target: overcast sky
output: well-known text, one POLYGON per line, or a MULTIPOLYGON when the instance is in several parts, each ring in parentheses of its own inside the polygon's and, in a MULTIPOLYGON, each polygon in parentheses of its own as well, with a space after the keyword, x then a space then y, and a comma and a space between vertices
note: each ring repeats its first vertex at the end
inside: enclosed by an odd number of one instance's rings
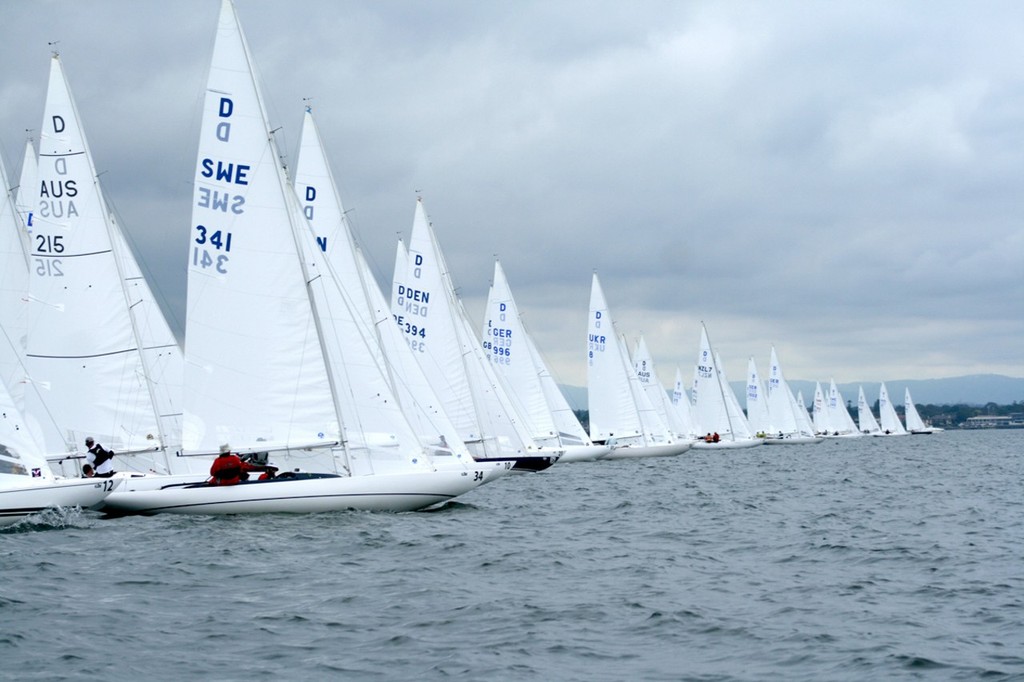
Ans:
MULTIPOLYGON (((721 2, 561 0, 530 1, 236 0, 281 148, 295 158, 305 97, 311 102, 358 238, 389 292, 396 238, 410 231, 416 194, 420 192, 467 306, 479 326, 495 255, 499 256, 526 322, 561 383, 585 385, 586 320, 592 271, 597 271, 620 331, 645 337, 666 385, 679 365, 691 376, 703 320, 732 380, 742 380, 750 354, 765 368, 774 342, 788 378, 842 382, 932 378, 988 372, 1024 375, 1024 2, 721 2)), ((180 329, 184 311, 186 255, 200 111, 220 0, 1 2, 0 7, 0 154, 15 184, 26 138, 40 127, 52 40, 60 52, 106 194, 180 329)))

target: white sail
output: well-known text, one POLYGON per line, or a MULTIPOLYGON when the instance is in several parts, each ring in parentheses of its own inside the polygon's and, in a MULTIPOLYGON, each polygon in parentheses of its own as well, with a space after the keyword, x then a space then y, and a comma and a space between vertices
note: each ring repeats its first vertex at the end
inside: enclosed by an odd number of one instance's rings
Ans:
POLYGON ((538 373, 526 343, 526 332, 500 262, 496 260, 493 281, 488 296, 482 333, 482 348, 489 362, 497 374, 504 378, 509 388, 509 395, 515 401, 534 441, 542 445, 560 446, 561 442, 542 387, 538 373))
POLYGON ((223 4, 204 103, 194 193, 188 276, 185 386, 186 390, 184 446, 191 453, 214 453, 225 442, 235 448, 296 449, 316 444, 340 443, 342 434, 303 270, 292 201, 256 82, 252 77, 248 50, 231 6, 223 4))
POLYGON ((26 391, 26 411, 40 425, 48 457, 76 451, 88 435, 119 454, 118 468, 167 473, 178 461, 167 452, 177 448, 181 435, 174 431, 180 411, 180 352, 119 230, 109 214, 59 57, 53 56, 39 148, 38 189, 32 222, 26 364, 31 388, 26 391))
POLYGON ((887 389, 883 381, 880 386, 879 403, 880 426, 884 434, 889 435, 907 435, 907 431, 899 419, 894 407, 888 395, 887 389))
MULTIPOLYGON (((54 476, 42 453, 42 447, 32 435, 4 382, 0 381, 0 487, 20 483, 21 479, 8 477, 21 476, 53 480, 54 476)), ((0 339, 0 346, 5 345, 4 341, 0 339)))
POLYGON ((675 438, 685 441, 689 439, 690 428, 688 423, 684 421, 679 411, 674 408, 668 395, 657 374, 655 363, 642 334, 637 343, 633 361, 635 372, 649 400, 661 421, 675 438))
POLYGON ((794 408, 796 416, 798 431, 803 437, 814 437, 815 431, 803 397, 802 391, 798 391, 795 400, 794 408))
POLYGON ((820 382, 816 382, 814 397, 812 418, 815 432, 824 435, 830 434, 830 424, 826 407, 824 394, 820 382))
POLYGON ((619 337, 596 272, 592 279, 590 302, 587 355, 587 376, 590 435, 595 442, 604 442, 614 439, 642 437, 640 418, 629 384, 631 369, 623 366, 619 337))
POLYGON ((26 140, 18 186, 18 190, 15 195, 16 207, 21 219, 23 241, 25 246, 26 253, 30 252, 31 236, 34 225, 34 216, 37 202, 39 177, 38 162, 38 155, 32 139, 26 140))
POLYGON ((686 426, 686 431, 685 435, 686 439, 691 440, 696 439, 698 435, 691 412, 691 401, 684 386, 681 369, 677 365, 675 379, 672 396, 672 404, 679 416, 679 418, 686 426))
POLYGON ((847 409, 846 403, 841 394, 833 377, 830 381, 829 392, 826 401, 826 407, 831 431, 833 436, 858 436, 862 433, 847 409))
POLYGON ((641 429, 646 443, 657 444, 673 442, 676 437, 669 425, 664 421, 645 385, 636 371, 637 364, 630 358, 627 339, 623 334, 618 345, 622 358, 622 364, 626 368, 628 377, 630 390, 640 418, 641 429))
POLYGON ((27 304, 29 277, 27 248, 23 224, 16 210, 5 168, 0 159, 0 252, 0 330, 5 338, 0 340, 0 382, 10 388, 11 403, 20 409, 24 408, 24 362, 27 304))
POLYGON ((613 450, 605 458, 661 456, 678 454, 690 448, 688 442, 678 440, 657 414, 629 358, 625 340, 619 336, 598 279, 595 272, 592 281, 588 327, 587 361, 588 401, 590 420, 590 434, 595 442, 611 445, 613 450))
POLYGON ((710 345, 706 327, 702 324, 700 344, 693 391, 695 421, 700 431, 710 434, 716 432, 723 438, 732 431, 729 421, 725 395, 721 386, 715 358, 710 345))
POLYGON ((860 433, 868 435, 881 435, 881 430, 866 400, 862 387, 859 387, 858 398, 858 422, 860 433))
POLYGON ((746 397, 747 417, 751 430, 756 434, 765 435, 770 429, 769 407, 763 384, 758 373, 754 357, 749 357, 748 364, 746 390, 746 397))
POLYGON ((766 431, 771 435, 790 436, 798 432, 796 417, 793 407, 794 400, 785 378, 774 347, 772 345, 770 355, 769 376, 767 390, 770 420, 769 427, 766 431))

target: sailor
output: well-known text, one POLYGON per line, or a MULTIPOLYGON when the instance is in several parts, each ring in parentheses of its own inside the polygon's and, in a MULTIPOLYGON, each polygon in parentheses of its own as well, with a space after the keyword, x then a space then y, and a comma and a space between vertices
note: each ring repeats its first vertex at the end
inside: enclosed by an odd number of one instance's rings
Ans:
POLYGON ((220 453, 211 466, 210 472, 211 478, 208 482, 210 485, 219 486, 234 485, 240 483, 243 468, 242 463, 239 457, 231 452, 229 444, 224 444, 220 446, 220 453))
POLYGON ((86 463, 94 472, 95 477, 109 478, 115 473, 112 460, 114 453, 104 448, 91 437, 86 437, 85 444, 87 448, 86 463))
POLYGON ((83 477, 89 478, 95 476, 95 472, 91 464, 86 463, 82 467, 82 473, 83 477))

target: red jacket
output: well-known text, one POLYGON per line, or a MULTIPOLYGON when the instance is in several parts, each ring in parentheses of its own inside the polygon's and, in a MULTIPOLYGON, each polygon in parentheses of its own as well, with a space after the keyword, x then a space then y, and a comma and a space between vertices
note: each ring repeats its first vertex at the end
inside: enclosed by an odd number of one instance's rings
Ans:
POLYGON ((218 456, 213 463, 210 470, 211 479, 209 485, 234 485, 239 483, 241 479, 242 467, 242 463, 239 457, 231 453, 225 453, 218 456))

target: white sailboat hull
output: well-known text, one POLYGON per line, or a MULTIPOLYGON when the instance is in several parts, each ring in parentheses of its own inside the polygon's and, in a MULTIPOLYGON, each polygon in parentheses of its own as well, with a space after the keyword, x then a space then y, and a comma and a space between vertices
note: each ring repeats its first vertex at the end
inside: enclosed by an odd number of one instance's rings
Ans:
POLYGON ((680 443, 676 443, 657 445, 632 445, 628 444, 620 446, 613 446, 610 452, 601 459, 628 459, 646 457, 660 457, 677 455, 690 449, 691 444, 684 442, 680 443))
POLYGON ((413 511, 447 501, 480 485, 482 481, 479 472, 434 471, 430 472, 347 477, 281 478, 265 481, 250 481, 231 486, 174 486, 156 490, 139 490, 113 493, 105 499, 104 510, 124 514, 176 513, 181 514, 300 513, 311 513, 344 510, 383 511, 413 511))
POLYGON ((592 445, 590 446, 566 446, 565 452, 559 460, 560 463, 574 462, 593 461, 606 458, 611 451, 611 447, 604 445, 592 445))
POLYGON ((31 514, 36 513, 48 508, 61 507, 71 507, 92 508, 97 506, 121 483, 114 478, 94 479, 66 479, 48 480, 0 490, 0 527, 11 525, 31 514))
POLYGON ((775 437, 768 437, 764 439, 764 444, 769 445, 783 445, 806 444, 814 444, 822 442, 825 438, 818 436, 786 436, 781 438, 775 437))

